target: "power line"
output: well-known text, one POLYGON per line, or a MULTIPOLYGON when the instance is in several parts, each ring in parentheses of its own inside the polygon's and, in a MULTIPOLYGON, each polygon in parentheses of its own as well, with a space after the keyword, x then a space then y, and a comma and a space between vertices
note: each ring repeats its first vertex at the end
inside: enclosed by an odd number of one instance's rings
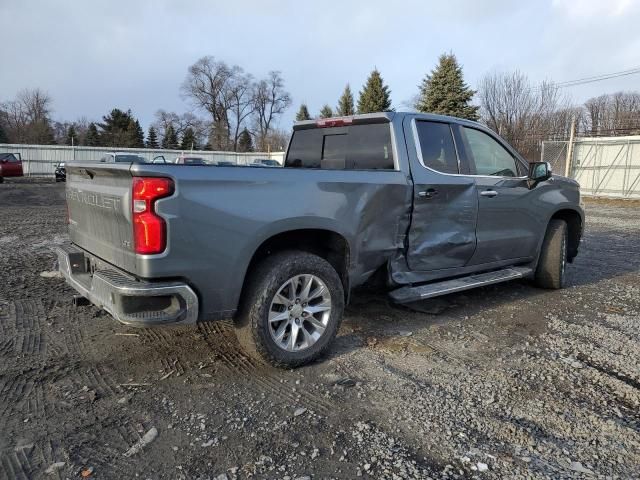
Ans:
POLYGON ((635 68, 623 71, 605 74, 579 79, 556 83, 555 86, 561 88, 585 84, 590 83, 597 82, 614 78, 636 74, 640 73, 640 66, 635 68))
MULTIPOLYGON (((640 74, 640 67, 636 67, 634 68, 622 71, 604 74, 561 82, 549 82, 548 86, 552 88, 567 88, 586 84, 593 83, 629 75, 640 74)), ((531 89, 533 91, 538 91, 542 89, 542 86, 538 86, 531 89)))

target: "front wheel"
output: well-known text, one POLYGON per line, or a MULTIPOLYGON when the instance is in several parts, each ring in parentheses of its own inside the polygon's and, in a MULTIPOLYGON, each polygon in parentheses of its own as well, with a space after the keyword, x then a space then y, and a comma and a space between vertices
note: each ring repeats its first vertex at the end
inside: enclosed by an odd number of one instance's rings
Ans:
POLYGON ((246 352, 279 367, 296 367, 315 360, 327 350, 335 337, 342 318, 344 306, 344 295, 341 280, 334 268, 321 257, 301 251, 288 251, 272 255, 256 267, 244 292, 236 323, 236 332, 239 342, 246 352))
POLYGON ((567 237, 568 231, 566 222, 558 219, 552 219, 548 226, 543 243, 535 275, 535 282, 537 286, 550 289, 559 289, 564 287, 567 256, 567 237))

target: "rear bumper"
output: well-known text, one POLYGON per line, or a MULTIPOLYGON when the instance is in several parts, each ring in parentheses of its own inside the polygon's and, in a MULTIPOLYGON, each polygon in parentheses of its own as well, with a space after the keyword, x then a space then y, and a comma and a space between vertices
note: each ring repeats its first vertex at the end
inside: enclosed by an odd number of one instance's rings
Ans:
POLYGON ((104 309, 120 322, 129 325, 142 327, 175 324, 195 324, 198 318, 198 299, 195 293, 187 284, 178 282, 156 282, 140 281, 110 265, 98 262, 88 253, 72 245, 65 245, 57 248, 59 269, 69 285, 97 306, 104 309))

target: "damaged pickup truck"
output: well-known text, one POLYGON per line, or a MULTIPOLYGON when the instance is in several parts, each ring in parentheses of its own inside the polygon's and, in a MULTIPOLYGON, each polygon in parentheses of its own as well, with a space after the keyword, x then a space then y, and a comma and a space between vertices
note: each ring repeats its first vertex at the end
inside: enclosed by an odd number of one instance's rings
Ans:
POLYGON ((264 167, 243 168, 202 165, 68 163, 67 195, 71 243, 58 250, 59 266, 68 283, 84 297, 129 326, 155 326, 234 318, 240 343, 251 354, 279 366, 293 367, 309 362, 327 350, 336 335, 350 291, 375 276, 384 279, 394 302, 409 302, 518 278, 530 278, 542 288, 562 288, 566 266, 577 254, 585 218, 576 181, 553 174, 548 163, 527 163, 497 135, 477 123, 449 117, 408 113, 379 113, 296 123, 282 168, 264 167))

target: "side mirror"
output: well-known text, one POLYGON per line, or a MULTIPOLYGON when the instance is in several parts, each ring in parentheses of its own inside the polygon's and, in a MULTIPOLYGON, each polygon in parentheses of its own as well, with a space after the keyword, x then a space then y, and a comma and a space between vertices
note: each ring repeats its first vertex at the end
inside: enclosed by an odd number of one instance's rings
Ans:
POLYGON ((534 162, 529 164, 529 170, 528 177, 530 181, 536 182, 540 182, 548 180, 552 175, 552 170, 551 166, 549 162, 534 162))

